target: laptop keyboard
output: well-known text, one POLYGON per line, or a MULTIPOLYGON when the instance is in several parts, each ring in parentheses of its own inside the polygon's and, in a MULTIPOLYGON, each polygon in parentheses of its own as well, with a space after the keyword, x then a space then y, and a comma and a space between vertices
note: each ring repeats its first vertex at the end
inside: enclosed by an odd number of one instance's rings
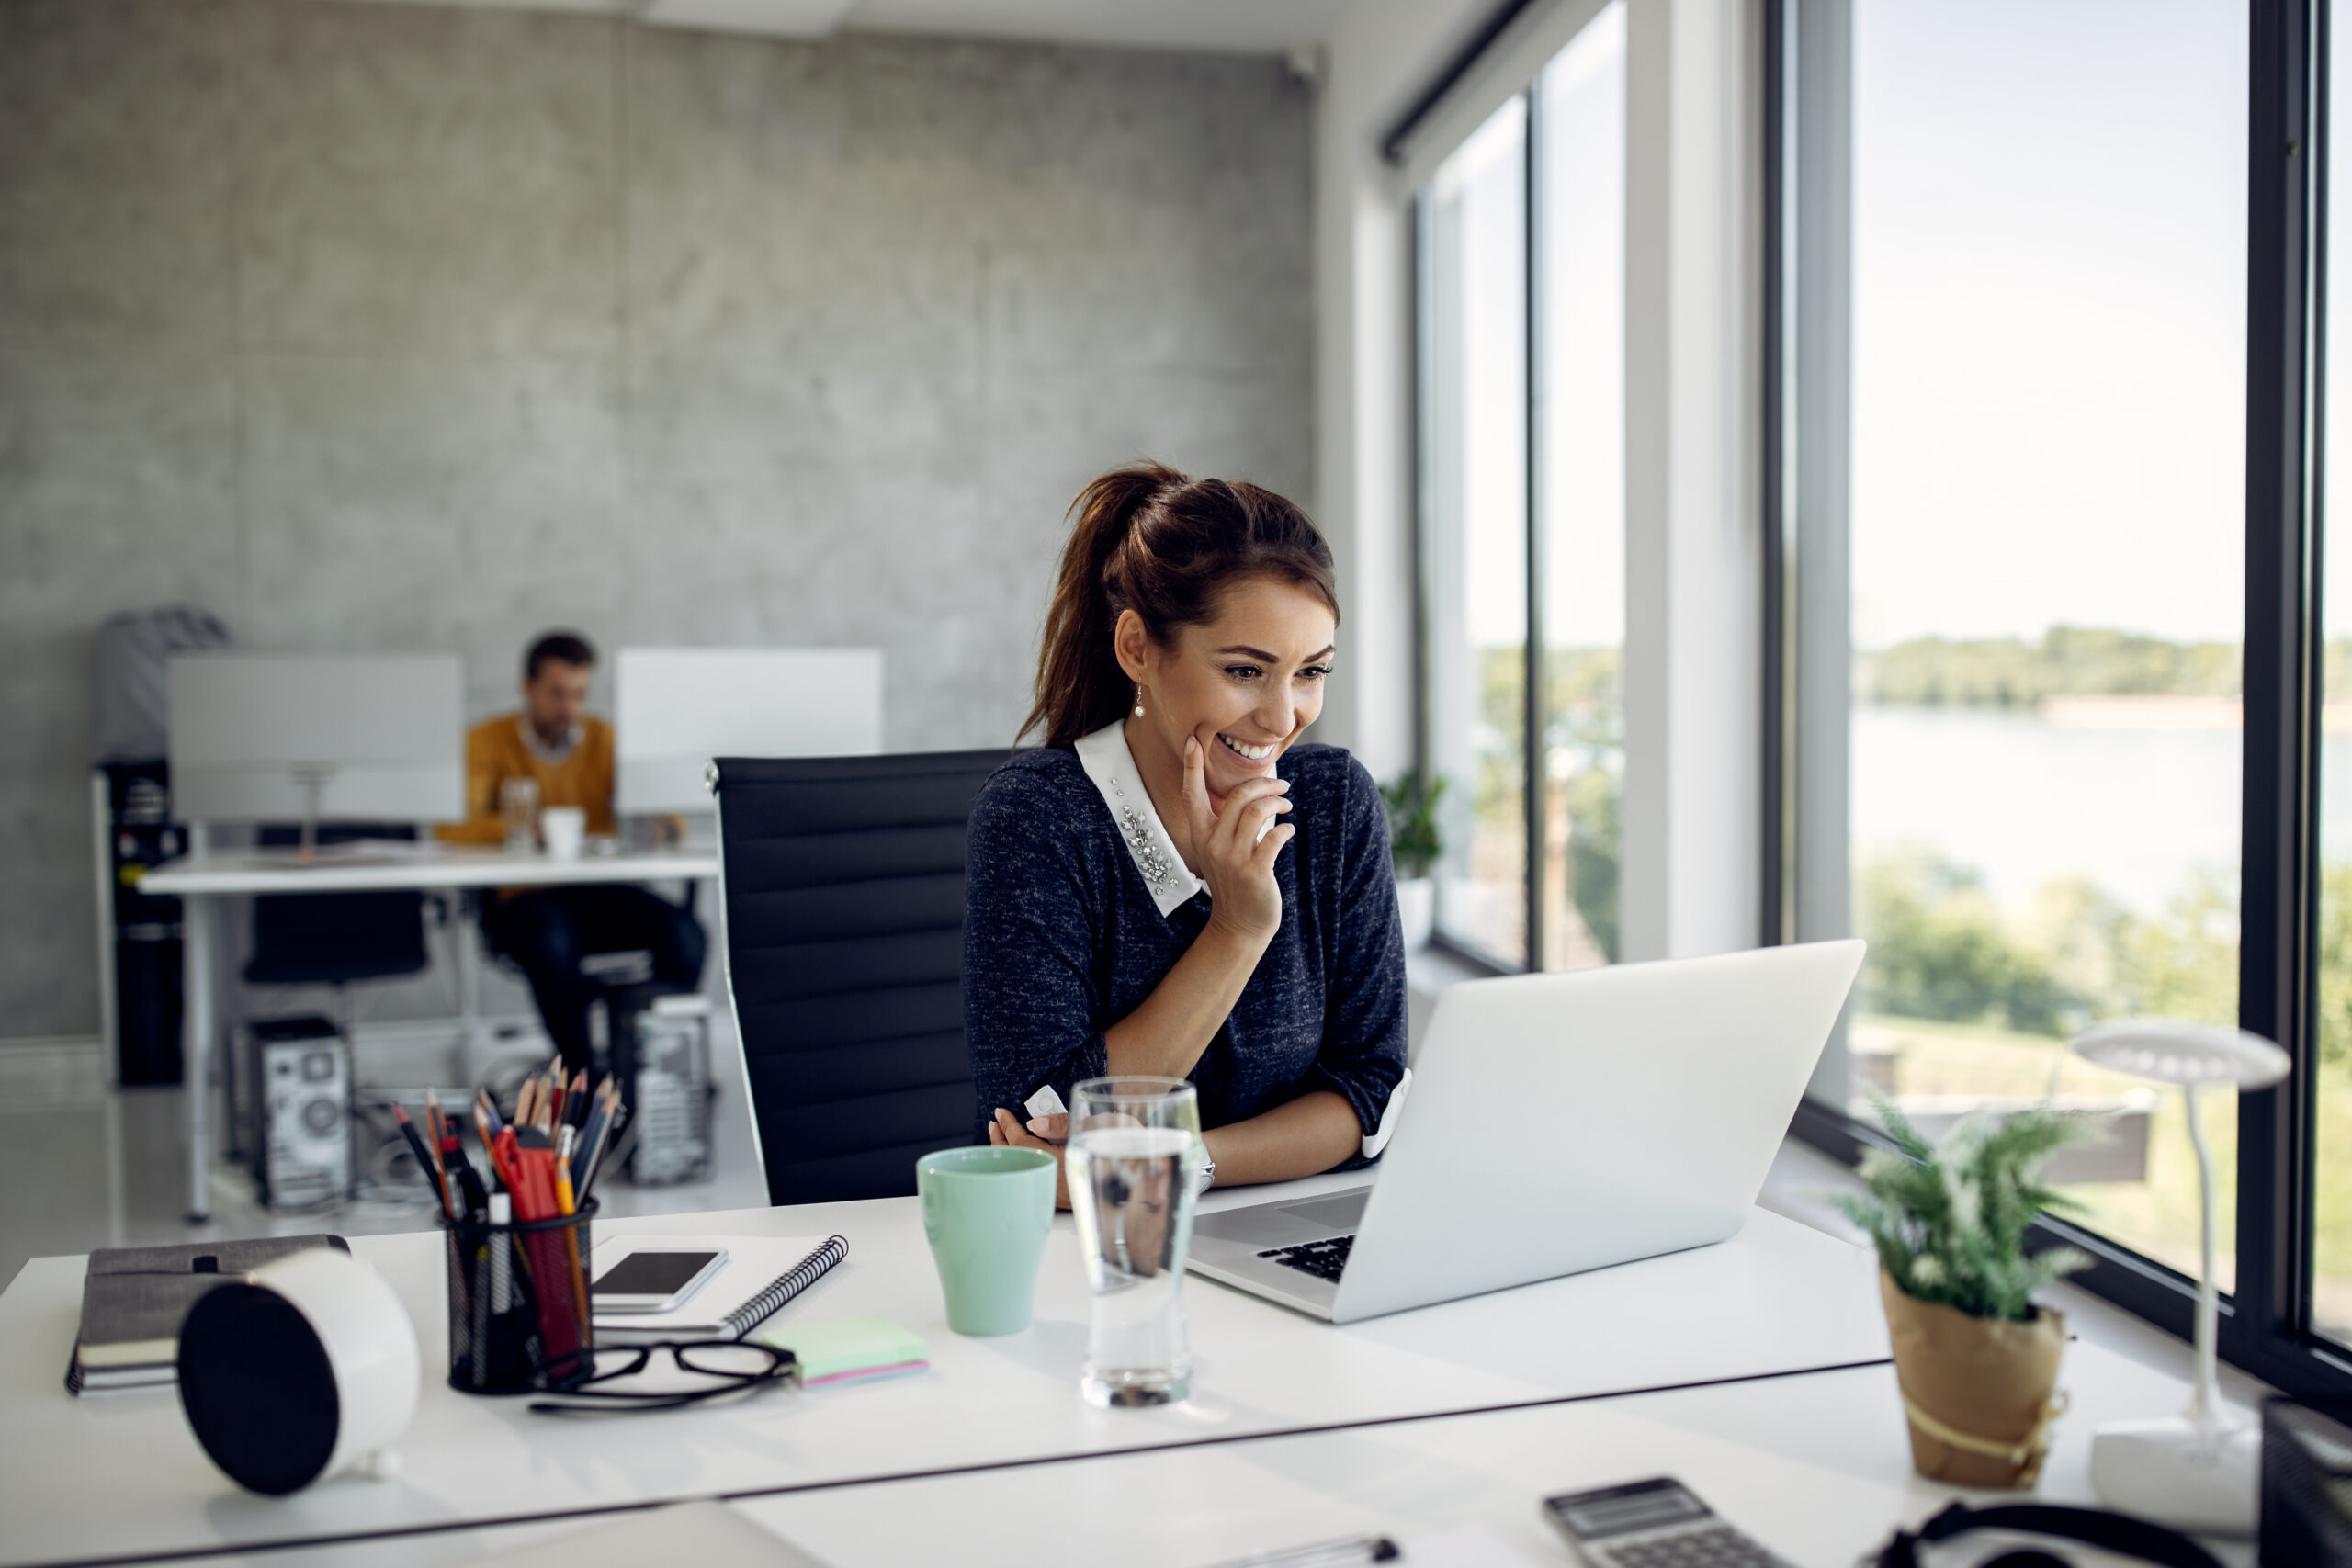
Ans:
POLYGON ((1338 1283, 1350 1255, 1354 1236, 1344 1235, 1336 1238, 1263 1251, 1255 1255, 1334 1283, 1338 1283))

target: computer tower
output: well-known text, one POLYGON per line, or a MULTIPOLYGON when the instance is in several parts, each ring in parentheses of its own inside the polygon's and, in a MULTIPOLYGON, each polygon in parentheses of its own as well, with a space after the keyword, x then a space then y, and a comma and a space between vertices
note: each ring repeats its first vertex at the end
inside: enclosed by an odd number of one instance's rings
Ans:
POLYGON ((322 1017, 307 1016, 256 1021, 250 1026, 257 1074, 255 1171, 262 1203, 272 1209, 307 1208, 349 1197, 354 1186, 352 1122, 353 1086, 349 1047, 333 1024, 322 1017))
POLYGON ((175 1085, 182 1080, 183 970, 183 910, 180 899, 144 894, 140 886, 144 872, 181 854, 186 847, 184 828, 171 819, 168 768, 160 761, 105 763, 101 768, 105 806, 100 824, 101 971, 109 976, 109 1020, 117 1081, 125 1086, 175 1085))
POLYGON ((716 1092, 710 1069, 708 998, 696 994, 661 996, 637 1012, 625 1035, 632 1048, 620 1054, 625 1099, 629 1110, 635 1136, 628 1166, 630 1180, 643 1187, 707 1179, 711 1169, 712 1104, 716 1092))

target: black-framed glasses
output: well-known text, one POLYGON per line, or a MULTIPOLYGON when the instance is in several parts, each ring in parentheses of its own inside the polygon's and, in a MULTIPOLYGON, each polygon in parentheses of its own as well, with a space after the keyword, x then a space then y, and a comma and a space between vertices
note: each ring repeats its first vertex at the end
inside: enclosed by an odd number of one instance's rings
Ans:
POLYGON ((620 1414, 682 1407, 722 1398, 750 1395, 773 1385, 798 1383, 799 1369, 793 1352, 752 1341, 706 1340, 615 1347, 594 1351, 598 1371, 571 1388, 545 1387, 541 1392, 560 1397, 535 1400, 528 1408, 537 1414, 620 1414), (643 1391, 596 1387, 642 1373, 650 1367, 657 1353, 666 1353, 680 1372, 707 1381, 698 1386, 643 1391), (625 1353, 626 1360, 607 1366, 607 1359, 625 1353))

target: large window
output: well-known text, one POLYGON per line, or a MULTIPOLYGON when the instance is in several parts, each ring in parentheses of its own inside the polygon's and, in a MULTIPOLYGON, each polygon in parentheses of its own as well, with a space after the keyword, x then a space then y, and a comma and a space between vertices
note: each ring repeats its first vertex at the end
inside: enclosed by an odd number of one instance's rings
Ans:
POLYGON ((2245 0, 1784 0, 1777 6, 1771 234, 1781 331, 1768 378, 1768 441, 1789 476, 1772 495, 1786 667, 1783 897, 1768 897, 1767 937, 1862 934, 1871 951, 1806 1125, 1858 1129, 1883 1098, 1928 1130, 2048 1099, 2111 1113, 2111 1135, 2055 1172, 2080 1208, 2070 1224, 2102 1260, 2086 1283, 2180 1328, 2198 1248, 2197 1169, 2180 1097, 2090 1069, 2064 1045, 2086 1024, 2135 1014, 2244 1024, 2289 1046, 2298 1075, 2281 1092, 2207 1099, 2204 1121, 2221 1176, 2220 1283, 2235 1296, 2223 1338, 2232 1357, 2291 1387, 2352 1389, 2327 1340, 2352 1346, 2352 798, 2320 676, 2352 678, 2352 641, 2324 645, 2324 626, 2352 624, 2345 567, 2313 581, 2317 457, 2303 344, 2322 225, 2301 89, 2320 24, 2301 5, 2245 0))
POLYGON ((1602 10, 1521 94, 1511 98, 1441 165, 1417 201, 1419 344, 1420 513, 1426 640, 1424 771, 1445 781, 1436 922, 1449 943, 1501 966, 1569 967, 1611 962, 1618 948, 1618 808, 1623 771, 1624 15, 1622 0, 1602 10))
MULTIPOLYGON (((2313 1049, 2304 1055, 2312 1068, 2314 1164, 2312 1190, 2312 1327, 2339 1346, 2352 1347, 2352 540, 2324 526, 2338 514, 2331 505, 2323 518, 2325 564, 2321 612, 2323 698, 2316 816, 2320 854, 2317 943, 2318 971, 2313 1049)), ((2335 342, 2336 320, 2352 298, 2352 261, 2340 243, 2327 247, 2324 295, 2335 303, 2329 314, 2325 363, 2339 367, 2352 362, 2335 342)), ((2352 452, 2352 401, 2340 392, 2326 402, 2324 451, 2339 458, 2352 452)), ((2352 188, 2344 157, 2331 154, 2325 163, 2328 211, 2352 213, 2352 188)), ((2346 30, 2336 33, 2328 44, 2328 78, 2352 84, 2352 47, 2346 30)), ((2340 461, 2335 490, 2344 483, 2340 461)))

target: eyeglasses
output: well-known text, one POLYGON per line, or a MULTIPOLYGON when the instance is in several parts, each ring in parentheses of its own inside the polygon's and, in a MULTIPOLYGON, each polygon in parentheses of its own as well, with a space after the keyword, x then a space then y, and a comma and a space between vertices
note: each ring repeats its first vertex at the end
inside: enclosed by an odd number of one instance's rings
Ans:
POLYGON ((542 1388, 541 1392, 561 1397, 533 1401, 528 1409, 537 1414, 621 1414, 683 1407, 715 1399, 751 1394, 772 1385, 799 1383, 799 1369, 793 1352, 754 1342, 708 1340, 689 1342, 662 1342, 595 1351, 600 1370, 571 1389, 542 1388), (643 1391, 595 1387, 647 1371, 657 1352, 665 1353, 682 1372, 711 1381, 704 1386, 643 1391), (628 1351, 625 1362, 605 1368, 605 1361, 623 1350, 628 1351))

